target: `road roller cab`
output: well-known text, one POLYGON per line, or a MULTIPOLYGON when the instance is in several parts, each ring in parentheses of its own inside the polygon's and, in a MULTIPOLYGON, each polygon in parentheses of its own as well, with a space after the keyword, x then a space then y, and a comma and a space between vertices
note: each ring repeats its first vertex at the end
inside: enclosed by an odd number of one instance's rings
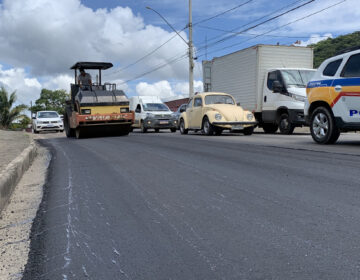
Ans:
POLYGON ((71 99, 67 101, 66 112, 64 118, 64 126, 67 137, 73 137, 80 138, 86 134, 99 135, 101 136, 106 134, 125 135, 129 134, 132 125, 134 121, 134 112, 130 111, 128 98, 122 90, 116 89, 116 84, 108 83, 102 83, 102 78, 101 71, 113 67, 112 63, 100 62, 78 62, 70 68, 74 70, 75 83, 71 85, 71 99), (87 70, 98 70, 95 83, 83 85, 79 84, 78 70, 82 69, 87 70))

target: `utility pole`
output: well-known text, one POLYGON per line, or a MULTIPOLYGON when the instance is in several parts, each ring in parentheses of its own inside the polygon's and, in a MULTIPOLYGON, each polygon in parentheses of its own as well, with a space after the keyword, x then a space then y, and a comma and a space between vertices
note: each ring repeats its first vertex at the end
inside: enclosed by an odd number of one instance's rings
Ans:
POLYGON ((148 6, 145 8, 151 10, 154 12, 159 15, 172 30, 186 43, 188 47, 189 65, 189 97, 191 98, 194 94, 194 64, 193 51, 192 30, 192 0, 189 0, 189 22, 187 26, 189 29, 189 41, 187 42, 171 24, 157 11, 148 6))
POLYGON ((189 21, 188 25, 189 31, 189 40, 188 44, 189 48, 189 96, 190 98, 193 97, 194 93, 194 69, 193 50, 192 31, 192 0, 189 0, 189 21))

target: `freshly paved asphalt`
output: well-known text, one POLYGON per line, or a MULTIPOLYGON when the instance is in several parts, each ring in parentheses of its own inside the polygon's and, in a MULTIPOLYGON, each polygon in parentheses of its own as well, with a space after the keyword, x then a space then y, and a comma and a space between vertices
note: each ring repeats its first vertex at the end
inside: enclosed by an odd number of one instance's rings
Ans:
POLYGON ((219 137, 165 133, 133 134, 126 137, 93 138, 78 140, 61 137, 40 140, 43 144, 51 149, 53 155, 43 200, 33 227, 30 257, 23 279, 360 279, 360 274, 360 134, 349 134, 341 137, 338 145, 322 146, 314 144, 308 134, 287 136, 258 134, 250 136, 227 135, 219 137))

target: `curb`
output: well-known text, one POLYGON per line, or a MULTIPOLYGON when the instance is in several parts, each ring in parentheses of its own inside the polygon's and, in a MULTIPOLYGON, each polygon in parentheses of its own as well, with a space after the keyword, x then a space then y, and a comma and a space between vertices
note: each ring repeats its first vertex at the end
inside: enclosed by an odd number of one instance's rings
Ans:
POLYGON ((0 213, 5 207, 10 198, 13 191, 16 186, 20 180, 22 176, 31 164, 37 153, 37 146, 33 140, 28 147, 17 157, 10 163, 0 175, 0 213))

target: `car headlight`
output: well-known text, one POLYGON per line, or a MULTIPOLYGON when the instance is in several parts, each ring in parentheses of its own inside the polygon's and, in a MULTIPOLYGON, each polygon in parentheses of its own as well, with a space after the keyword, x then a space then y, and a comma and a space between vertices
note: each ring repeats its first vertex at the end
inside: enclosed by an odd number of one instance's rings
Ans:
POLYGON ((215 119, 217 120, 221 120, 222 118, 221 114, 215 114, 215 119))
POLYGON ((247 120, 251 121, 252 119, 253 121, 253 114, 252 113, 248 113, 247 116, 247 120))
POLYGON ((305 102, 305 97, 300 95, 295 94, 291 94, 291 97, 296 100, 301 102, 305 102))
POLYGON ((151 113, 147 113, 146 116, 148 118, 154 118, 155 116, 155 115, 151 113))

